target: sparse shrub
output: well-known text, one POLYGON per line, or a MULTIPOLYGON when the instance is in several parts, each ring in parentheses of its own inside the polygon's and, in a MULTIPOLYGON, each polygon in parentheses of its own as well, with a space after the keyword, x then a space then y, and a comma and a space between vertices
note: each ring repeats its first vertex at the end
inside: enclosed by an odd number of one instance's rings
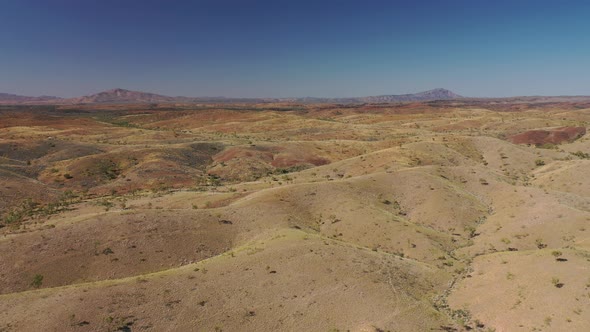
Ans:
POLYGON ((98 175, 108 180, 110 180, 114 179, 118 177, 120 173, 120 170, 118 166, 113 161, 109 160, 101 160, 97 163, 96 167, 98 175))
POLYGON ((451 317, 455 319, 462 325, 464 325, 471 320, 471 313, 466 309, 460 309, 456 310, 452 310, 451 313, 451 317))
POLYGON ((472 238, 476 236, 477 235, 476 230, 477 229, 473 226, 466 226, 464 230, 468 233, 469 237, 472 238))
POLYGON ((583 151, 576 151, 578 152, 570 153, 573 155, 578 157, 582 159, 590 159, 590 154, 582 152, 583 151))
POLYGON ((31 286, 35 287, 33 288, 37 288, 41 287, 44 277, 40 274, 36 274, 33 278, 32 283, 31 281, 31 286))
POLYGON ((536 239, 535 242, 536 246, 540 249, 546 248, 547 246, 543 241, 542 239, 536 239))
POLYGON ((21 212, 23 211, 14 210, 9 212, 8 213, 4 218, 3 221, 6 224, 13 224, 18 223, 22 221, 24 217, 24 214, 21 212))
POLYGON ((561 283, 559 278, 555 277, 553 277, 551 281, 552 284, 557 288, 562 288, 564 285, 564 283, 561 283))
POLYGON ((540 159, 536 159, 538 160, 535 160, 535 165, 538 166, 544 166, 545 164, 546 163, 542 160, 540 159))
MULTIPOLYGON (((402 249, 398 249, 400 250, 395 250, 392 254, 403 258, 404 256, 405 258, 405 254, 402 249)), ((375 247, 374 246, 373 251, 378 251, 378 249, 379 248, 375 247)))
POLYGON ((552 318, 548 316, 544 319, 544 322, 546 326, 550 326, 552 321, 552 318))
POLYGON ((451 267, 455 264, 454 263, 452 260, 448 260, 444 262, 443 265, 446 266, 451 267))
MULTIPOLYGON (((105 211, 109 211, 114 205, 114 203, 107 199, 102 199, 97 202, 97 205, 102 206, 105 208, 105 211)), ((151 205, 151 202, 150 203, 151 205)))

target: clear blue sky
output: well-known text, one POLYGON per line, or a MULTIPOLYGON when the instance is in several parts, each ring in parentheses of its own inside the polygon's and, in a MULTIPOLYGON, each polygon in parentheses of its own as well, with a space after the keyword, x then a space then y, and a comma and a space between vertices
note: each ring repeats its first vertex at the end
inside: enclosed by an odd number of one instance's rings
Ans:
POLYGON ((0 0, 0 92, 35 95, 79 96, 117 87, 173 95, 251 97, 323 96, 330 97, 409 93, 439 87, 447 88, 466 96, 559 95, 590 94, 590 1, 502 0, 361 1, 249 0, 171 1, 127 0, 0 0))

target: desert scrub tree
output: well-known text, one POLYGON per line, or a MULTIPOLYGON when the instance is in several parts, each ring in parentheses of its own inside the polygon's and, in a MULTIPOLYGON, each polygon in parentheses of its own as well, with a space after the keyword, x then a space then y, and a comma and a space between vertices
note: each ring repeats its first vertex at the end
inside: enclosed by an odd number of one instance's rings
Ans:
POLYGON ((472 316, 468 309, 459 309, 457 310, 451 310, 450 315, 453 319, 457 320, 458 323, 463 326, 467 325, 471 320, 472 316))
POLYGON ((582 152, 583 151, 576 151, 578 152, 570 153, 573 155, 578 157, 582 159, 590 159, 590 154, 582 152))
POLYGON ((96 205, 101 206, 103 206, 105 209, 105 211, 109 211, 114 205, 115 204, 111 201, 105 198, 103 198, 103 199, 96 202, 96 205))
POLYGON ((96 171, 98 175, 108 180, 112 180, 118 177, 120 173, 120 169, 116 163, 110 160, 100 160, 96 165, 96 171))
POLYGON ((476 229, 474 226, 466 226, 464 229, 464 231, 468 233, 469 237, 469 238, 473 238, 473 237, 477 236, 476 229))
POLYGON ((542 249, 547 247, 547 243, 546 245, 542 239, 537 239, 536 238, 535 243, 538 249, 542 249))
POLYGON ((555 251, 553 251, 552 254, 557 262, 566 262, 569 260, 560 256, 562 256, 562 252, 557 250, 555 251))
POLYGON ((31 286, 35 288, 37 288, 41 287, 44 277, 40 274, 36 274, 33 278, 32 283, 31 281, 31 286))
POLYGON ((555 277, 552 277, 551 283, 557 288, 562 288, 564 285, 564 283, 561 283, 559 278, 555 277))

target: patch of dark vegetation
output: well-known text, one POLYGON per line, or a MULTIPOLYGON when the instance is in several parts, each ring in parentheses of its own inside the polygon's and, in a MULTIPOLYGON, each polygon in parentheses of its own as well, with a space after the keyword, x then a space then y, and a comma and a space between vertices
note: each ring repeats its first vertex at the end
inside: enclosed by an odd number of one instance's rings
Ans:
POLYGON ((170 156, 164 159, 171 159, 187 166, 196 168, 201 170, 205 170, 207 166, 213 162, 212 156, 224 150, 225 145, 218 143, 211 143, 202 142, 190 144, 188 148, 177 149, 171 152, 170 156))
POLYGON ((572 153, 571 154, 578 157, 582 159, 590 159, 590 155, 589 153, 585 153, 581 151, 577 151, 572 153))
POLYGON ((564 285, 565 284, 561 282, 559 278, 555 277, 553 277, 551 281, 552 284, 557 288, 562 288, 564 285))
POLYGON ((4 214, 1 220, 0 225, 17 225, 29 218, 41 216, 47 216, 59 213, 67 210, 70 205, 74 203, 79 202, 80 198, 70 190, 66 190, 57 201, 44 204, 36 202, 29 198, 24 200, 20 205, 4 214))
POLYGON ((536 239, 535 242, 536 245, 538 249, 543 249, 547 247, 547 244, 542 241, 544 240, 540 239, 536 239))
POLYGON ((35 288, 39 288, 41 287, 43 282, 44 276, 40 274, 36 274, 33 278, 32 283, 31 281, 31 286, 35 288))
POLYGON ((268 175, 278 175, 291 173, 296 172, 298 172, 312 167, 312 165, 306 164, 303 164, 299 165, 295 165, 295 166, 280 168, 282 167, 277 168, 271 172, 268 173, 268 175))
POLYGON ((116 329, 116 331, 125 332, 130 332, 132 331, 131 326, 134 324, 131 322, 125 325, 121 326, 116 329))
POLYGON ((21 161, 25 162, 29 160, 32 160, 40 158, 55 151, 56 143, 61 145, 61 142, 53 140, 48 140, 44 141, 40 141, 29 144, 25 146, 21 146, 20 144, 8 142, 6 143, 0 143, 0 156, 3 156, 7 158, 21 161))
POLYGON ((108 180, 116 179, 118 177, 120 173, 120 169, 118 166, 114 161, 110 160, 100 160, 96 165, 96 174, 108 180))

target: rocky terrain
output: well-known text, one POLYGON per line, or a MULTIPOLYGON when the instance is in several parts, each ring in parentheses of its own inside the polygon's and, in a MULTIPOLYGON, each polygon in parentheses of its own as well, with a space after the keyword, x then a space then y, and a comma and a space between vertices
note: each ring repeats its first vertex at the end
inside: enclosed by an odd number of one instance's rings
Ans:
POLYGON ((535 103, 458 99, 427 102, 383 103, 384 98, 357 105, 281 102, 217 104, 166 103, 152 95, 137 95, 121 90, 93 100, 87 105, 3 106, 0 110, 0 331, 590 331, 590 180, 586 175, 590 162, 590 142, 585 131, 590 120, 590 106, 583 101, 535 103), (104 103, 113 94, 126 104, 104 103))

